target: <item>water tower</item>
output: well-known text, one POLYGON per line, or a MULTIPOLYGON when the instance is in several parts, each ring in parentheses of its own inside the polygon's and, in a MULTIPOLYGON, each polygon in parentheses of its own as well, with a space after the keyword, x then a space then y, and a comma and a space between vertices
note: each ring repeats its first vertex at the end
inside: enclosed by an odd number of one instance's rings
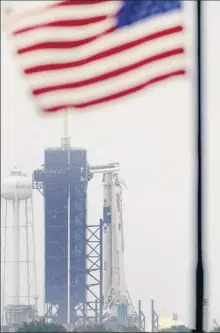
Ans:
POLYGON ((36 315, 36 301, 37 297, 36 286, 36 270, 33 215, 32 202, 32 184, 24 174, 19 170, 15 168, 3 182, 1 190, 2 202, 1 234, 2 240, 1 262, 2 262, 2 275, 1 279, 2 285, 2 324, 7 325, 13 328, 19 327, 23 322, 34 319, 36 315))

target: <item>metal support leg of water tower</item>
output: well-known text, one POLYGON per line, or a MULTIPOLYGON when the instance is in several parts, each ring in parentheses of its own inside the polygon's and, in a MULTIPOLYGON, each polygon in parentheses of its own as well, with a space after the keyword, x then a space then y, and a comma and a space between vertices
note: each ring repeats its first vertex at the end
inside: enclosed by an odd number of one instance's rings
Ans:
POLYGON ((139 323, 138 327, 139 325, 139 330, 143 332, 145 332, 145 316, 142 310, 141 304, 141 300, 139 300, 138 303, 138 315, 139 323))
POLYGON ((155 310, 154 305, 154 300, 151 300, 151 307, 152 323, 151 321, 152 328, 152 332, 158 332, 159 326, 159 317, 155 310))

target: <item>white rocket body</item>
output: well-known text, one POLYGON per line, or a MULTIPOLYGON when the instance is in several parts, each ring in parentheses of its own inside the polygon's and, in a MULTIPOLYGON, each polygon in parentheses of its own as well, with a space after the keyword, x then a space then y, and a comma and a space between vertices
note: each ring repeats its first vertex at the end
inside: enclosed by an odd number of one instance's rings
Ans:
POLYGON ((118 301, 122 302, 123 301, 122 297, 125 295, 126 291, 125 283, 124 260, 124 248, 123 231, 122 208, 122 196, 121 185, 119 182, 117 177, 115 177, 112 187, 112 288, 115 290, 118 297, 118 301))
POLYGON ((102 283, 103 309, 103 320, 106 321, 111 320, 111 318, 117 319, 118 324, 125 327, 129 325, 131 318, 133 323, 137 322, 138 316, 134 308, 125 283, 124 256, 123 222, 122 215, 122 183, 119 179, 118 174, 120 170, 120 165, 117 163, 112 163, 107 165, 95 166, 90 167, 90 171, 92 174, 97 173, 103 173, 103 194, 104 200, 103 204, 102 245, 102 254, 103 252, 102 263, 103 268, 102 271, 103 276, 102 283))
POLYGON ((119 304, 126 303, 126 287, 125 283, 124 260, 123 222, 122 219, 122 200, 121 185, 116 174, 109 173, 104 175, 103 181, 104 191, 103 226, 103 290, 104 302, 106 303, 106 307, 111 308, 111 314, 116 309, 115 305, 119 304))
POLYGON ((103 175, 103 190, 104 194, 103 215, 103 293, 104 299, 106 298, 109 291, 111 285, 112 271, 112 233, 111 200, 112 202, 111 195, 112 177, 112 173, 108 173, 103 175))

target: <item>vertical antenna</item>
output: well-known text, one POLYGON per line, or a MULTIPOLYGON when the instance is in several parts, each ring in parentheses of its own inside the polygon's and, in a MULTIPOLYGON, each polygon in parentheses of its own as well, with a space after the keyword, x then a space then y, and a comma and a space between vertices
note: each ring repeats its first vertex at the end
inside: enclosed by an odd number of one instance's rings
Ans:
POLYGON ((68 137, 68 112, 66 109, 64 112, 64 137, 68 137))
POLYGON ((70 137, 68 135, 68 110, 66 109, 62 112, 64 112, 64 133, 62 138, 61 139, 61 146, 64 147, 70 147, 70 137))

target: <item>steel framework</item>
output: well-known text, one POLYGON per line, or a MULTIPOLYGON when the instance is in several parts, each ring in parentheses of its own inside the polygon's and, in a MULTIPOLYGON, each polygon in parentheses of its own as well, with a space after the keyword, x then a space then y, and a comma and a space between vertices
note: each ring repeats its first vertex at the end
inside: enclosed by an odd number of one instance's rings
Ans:
POLYGON ((152 327, 152 332, 158 332, 159 328, 159 317, 156 311, 155 312, 154 304, 154 300, 151 300, 151 311, 152 319, 151 317, 152 323, 151 321, 152 327))
POLYGON ((77 320, 77 324, 82 325, 89 324, 87 323, 93 324, 102 323, 102 277, 102 220, 100 220, 100 225, 90 225, 86 227, 86 264, 86 276, 87 280, 86 285, 86 306, 82 306, 78 309, 81 313, 78 316, 77 320))
POLYGON ((145 316, 142 310, 141 301, 140 299, 138 302, 138 306, 139 312, 138 310, 139 321, 138 326, 140 330, 140 331, 145 332, 145 316))
POLYGON ((45 317, 49 320, 57 321, 62 324, 70 324, 75 325, 84 324, 88 322, 100 321, 102 305, 101 299, 102 279, 102 250, 101 223, 98 225, 87 226, 87 191, 88 181, 93 177, 88 173, 87 155, 85 150, 68 147, 45 149, 45 162, 41 169, 35 170, 33 174, 33 188, 38 190, 44 196, 45 206, 45 317))

